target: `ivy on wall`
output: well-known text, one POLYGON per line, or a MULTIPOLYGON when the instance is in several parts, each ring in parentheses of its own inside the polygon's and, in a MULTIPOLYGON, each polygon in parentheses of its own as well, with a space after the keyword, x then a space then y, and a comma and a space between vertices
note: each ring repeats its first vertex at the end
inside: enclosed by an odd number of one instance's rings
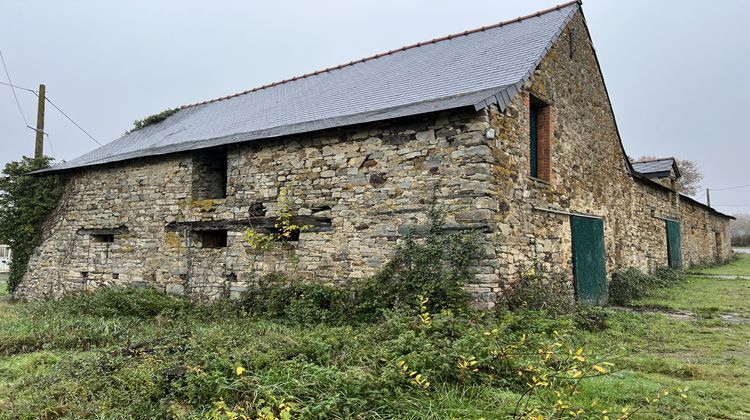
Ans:
POLYGON ((13 292, 22 279, 34 248, 38 245, 41 239, 41 225, 57 204, 62 192, 62 183, 60 177, 52 175, 40 176, 31 176, 26 174, 32 171, 50 167, 53 158, 49 157, 37 158, 23 157, 22 160, 7 163, 0 177, 0 242, 10 246, 12 254, 8 285, 8 291, 13 292))

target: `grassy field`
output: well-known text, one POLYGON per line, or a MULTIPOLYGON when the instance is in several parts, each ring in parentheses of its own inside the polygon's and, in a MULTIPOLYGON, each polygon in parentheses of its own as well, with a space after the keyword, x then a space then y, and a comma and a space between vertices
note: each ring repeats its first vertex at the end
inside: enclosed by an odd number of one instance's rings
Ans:
POLYGON ((697 273, 713 275, 745 275, 750 276, 750 254, 740 254, 738 253, 735 259, 727 264, 714 267, 702 268, 694 271, 697 273))
POLYGON ((703 316, 714 316, 721 313, 734 314, 750 318, 750 280, 742 279, 721 279, 697 276, 690 276, 682 283, 667 289, 653 292, 650 296, 632 302, 630 306, 676 310, 690 311, 703 316))
MULTIPOLYGON (((377 324, 337 325, 294 325, 279 320, 253 319, 227 303, 203 308, 145 291, 101 292, 89 297, 50 303, 16 304, 0 300, 0 417, 39 418, 79 418, 228 417, 222 403, 240 413, 297 418, 511 418, 531 376, 518 380, 526 364, 538 364, 537 348, 549 342, 560 342, 560 357, 575 356, 575 349, 582 348, 587 362, 606 360, 613 364, 605 374, 579 381, 575 394, 559 397, 553 393, 568 386, 543 388, 533 393, 527 407, 555 413, 558 398, 568 407, 558 411, 569 418, 571 410, 585 409, 584 417, 617 418, 625 410, 636 418, 750 418, 750 324, 731 325, 714 318, 697 321, 676 320, 660 314, 629 313, 609 310, 552 318, 533 312, 467 318, 433 314, 429 325, 396 314, 377 324), (402 359, 431 382, 426 386, 418 385, 398 364, 402 359), (493 350, 513 348, 520 354, 493 365, 493 350), (605 316, 604 328, 589 325, 605 316), (684 398, 674 394, 676 389, 686 389, 684 398)), ((713 308, 719 312, 748 313, 749 288, 741 281, 695 277, 634 304, 682 309, 713 308)), ((742 270, 742 262, 711 270, 742 270)))
POLYGON ((6 273, 0 273, 0 297, 7 295, 7 288, 6 286, 8 278, 8 274, 6 273))

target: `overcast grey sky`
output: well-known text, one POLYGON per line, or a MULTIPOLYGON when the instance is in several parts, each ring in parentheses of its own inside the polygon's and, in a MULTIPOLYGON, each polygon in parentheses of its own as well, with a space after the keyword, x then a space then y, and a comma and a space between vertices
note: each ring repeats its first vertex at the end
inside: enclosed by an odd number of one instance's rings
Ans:
MULTIPOLYGON (((367 1, 337 0, 257 2, 243 1, 42 1, 0 0, 0 50, 5 56, 14 84, 33 88, 45 82, 49 98, 101 142, 111 141, 130 128, 133 121, 168 108, 221 96, 406 45, 520 16, 559 4, 562 0, 460 0, 389 0, 367 1)), ((750 128, 747 101, 750 96, 750 0, 701 1, 587 0, 583 7, 603 69, 626 150, 631 155, 675 156, 698 161, 705 174, 704 185, 717 189, 750 183, 750 128)), ((9 88, 0 84, 0 165, 33 153, 34 132, 26 128, 9 88)), ((58 159, 71 159, 98 146, 48 105, 46 152, 58 159)), ((727 213, 750 213, 750 188, 712 192, 712 205, 727 213)), ((37 99, 29 92, 17 92, 27 119, 34 126, 37 99)), ((1 71, 0 81, 7 81, 1 71)))

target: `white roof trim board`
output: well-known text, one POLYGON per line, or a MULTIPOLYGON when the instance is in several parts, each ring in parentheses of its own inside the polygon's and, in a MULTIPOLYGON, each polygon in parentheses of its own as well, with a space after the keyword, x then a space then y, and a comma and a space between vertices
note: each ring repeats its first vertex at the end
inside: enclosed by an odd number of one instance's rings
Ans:
POLYGON ((478 110, 495 103, 504 111, 557 39, 580 6, 576 1, 522 18, 412 46, 228 97, 184 107, 163 121, 127 134, 84 155, 39 172, 60 171, 153 156, 283 136, 471 106, 478 110))

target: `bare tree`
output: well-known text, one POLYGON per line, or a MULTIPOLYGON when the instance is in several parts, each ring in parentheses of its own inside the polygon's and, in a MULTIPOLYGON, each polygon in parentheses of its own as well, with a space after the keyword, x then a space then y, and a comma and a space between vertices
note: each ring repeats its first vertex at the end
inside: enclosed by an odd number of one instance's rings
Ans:
MULTIPOLYGON (((684 159, 675 158, 681 175, 678 185, 679 191, 687 195, 694 196, 697 194, 700 188, 703 177, 702 171, 696 161, 684 159)), ((650 160, 659 159, 652 156, 643 156, 636 161, 650 160)))
POLYGON ((733 216, 737 219, 730 221, 730 226, 731 242, 733 246, 750 246, 750 215, 746 214, 737 214, 733 216))
POLYGON ((701 170, 696 161, 688 160, 676 159, 678 167, 682 176, 680 177, 679 186, 680 191, 688 195, 695 196, 701 187, 701 183, 703 179, 703 175, 701 170))

